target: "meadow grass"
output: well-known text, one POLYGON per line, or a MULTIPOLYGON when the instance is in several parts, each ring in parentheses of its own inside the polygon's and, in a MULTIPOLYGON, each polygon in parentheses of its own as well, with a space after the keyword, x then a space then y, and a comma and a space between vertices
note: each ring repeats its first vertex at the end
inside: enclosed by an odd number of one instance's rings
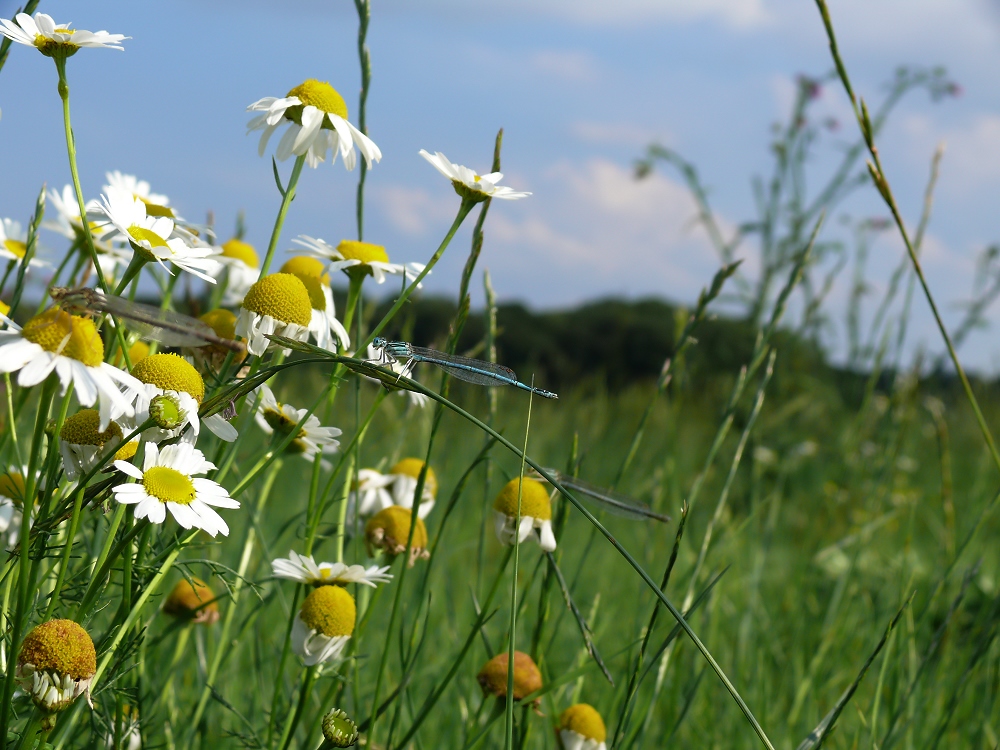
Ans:
MULTIPOLYGON (((425 266, 390 265, 384 249, 363 244, 365 173, 381 155, 363 134, 370 73, 368 0, 356 0, 362 89, 355 131, 335 91, 312 79, 292 90, 298 102, 260 101, 294 135, 314 110, 331 124, 313 150, 282 139, 273 166, 281 203, 257 279, 227 304, 237 276, 212 228, 187 225, 153 196, 107 186, 103 210, 85 207, 70 122, 68 79, 75 39, 107 47, 121 39, 40 26, 17 40, 56 60, 76 213, 59 208, 72 243, 44 284, 79 286, 92 274, 101 290, 135 299, 141 279, 159 284, 161 308, 171 310, 180 269, 224 281, 195 302, 231 308, 228 331, 209 316, 216 336, 244 339, 246 352, 181 349, 195 365, 155 353, 170 341, 127 320, 87 319, 24 296, 47 201, 43 192, 0 286, 23 330, 9 325, 0 335, 4 401, 0 490, 7 554, 0 579, 4 677, 0 721, 9 747, 239 747, 503 748, 775 747, 995 747, 999 592, 995 546, 998 454, 990 430, 1000 411, 996 390, 967 379, 948 330, 936 317, 955 378, 930 380, 900 363, 915 289, 935 306, 918 261, 940 155, 934 157, 923 212, 911 234, 880 161, 875 137, 898 99, 913 88, 948 91, 941 73, 900 73, 873 117, 853 91, 824 0, 817 0, 837 72, 857 116, 860 138, 817 197, 807 196, 801 178, 815 134, 806 115, 815 82, 804 78, 787 128, 777 135, 775 165, 758 217, 725 238, 693 165, 655 144, 639 164, 639 177, 660 165, 681 170, 723 264, 688 314, 661 323, 678 329, 658 378, 607 391, 596 378, 563 390, 557 402, 457 383, 429 367, 417 373, 366 360, 364 346, 390 325, 407 337, 409 300, 467 218, 475 224, 444 351, 455 354, 470 315, 484 318, 473 353, 495 363, 499 336, 493 290, 485 273, 486 311, 469 311, 491 202, 525 196, 426 153, 459 194, 456 218, 425 266), (846 251, 823 235, 824 218, 843 196, 874 184, 908 248, 866 336, 852 296, 850 377, 805 368, 793 353, 825 325, 825 299, 846 251), (300 173, 339 148, 341 159, 361 162, 354 245, 303 244, 348 276, 341 318, 318 315, 333 302, 328 280, 305 261, 270 276, 300 173), (702 326, 725 296, 744 304, 745 358, 730 373, 689 371, 702 326), (563 485, 560 476, 578 476, 672 515, 671 523, 609 515, 563 485), (761 274, 752 280, 741 270, 737 252, 752 233, 760 236, 761 274), (603 718, 607 733, 571 724, 567 709, 585 702, 603 718), (398 279, 400 291, 381 309, 370 295, 378 272, 398 279), (110 389, 128 408, 88 416, 78 406, 105 405, 110 389), (108 243, 83 215, 113 221, 120 237, 108 243), (72 388, 41 367, 42 362, 73 366, 72 388), (300 563, 295 554, 328 563, 329 580, 300 563), (522 517, 535 544, 511 544, 522 517), (490 673, 496 656, 523 666, 490 673), (229 528, 198 502, 215 500, 229 528), (377 514, 366 506, 368 494, 388 506, 377 514), (549 483, 532 496, 532 471, 549 483), (539 672, 525 668, 515 651, 530 655, 539 672), (174 264, 175 276, 157 270, 154 259, 174 264), (420 505, 433 499, 424 534, 420 505), (30 531, 14 522, 31 507, 30 531), (289 175, 277 163, 295 155, 289 175)), ((502 130, 494 143, 492 172, 501 171, 502 130)), ((863 285, 864 245, 857 249, 855 283, 863 285)))

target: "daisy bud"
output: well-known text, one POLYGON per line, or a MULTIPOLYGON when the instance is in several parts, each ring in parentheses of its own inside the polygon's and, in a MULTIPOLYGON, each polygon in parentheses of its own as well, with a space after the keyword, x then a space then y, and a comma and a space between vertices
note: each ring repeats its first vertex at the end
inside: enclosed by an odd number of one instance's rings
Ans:
POLYGON ((557 727, 557 733, 563 750, 606 750, 606 729, 602 717, 590 704, 580 703, 569 707, 560 716, 557 727))
POLYGON ((199 624, 213 624, 219 620, 220 615, 213 591, 207 584, 197 577, 179 580, 163 604, 163 613, 199 624))
POLYGON ((165 393, 154 396, 150 401, 149 415, 162 430, 173 430, 185 423, 186 419, 186 412, 182 407, 178 396, 165 393))
MULTIPOLYGON (((542 688, 542 677, 539 669, 531 657, 526 653, 519 651, 514 651, 514 660, 513 696, 516 701, 542 688)), ((508 653, 504 652, 489 660, 478 673, 477 680, 485 693, 491 693, 499 697, 505 697, 507 693, 508 671, 508 653)))
MULTIPOLYGON (((394 556, 405 551, 410 532, 412 510, 394 505, 380 511, 367 522, 365 530, 366 541, 370 554, 374 548, 381 548, 388 556, 394 556)), ((413 533, 408 564, 412 567, 417 558, 429 558, 427 529, 423 522, 418 516, 413 533)))
POLYGON ((509 545, 522 542, 530 536, 534 540, 546 551, 552 551, 557 547, 551 524, 552 512, 549 494, 542 483, 526 477, 521 485, 519 478, 515 478, 505 485, 494 501, 496 535, 501 543, 509 545), (519 495, 520 486, 520 524, 517 523, 519 495))
POLYGON ((72 620, 56 619, 39 625, 29 632, 23 641, 16 668, 16 676, 24 691, 29 694, 37 707, 48 712, 56 712, 65 709, 81 694, 86 694, 88 703, 93 707, 90 697, 90 685, 96 671, 96 651, 91 637, 81 626, 72 620))
POLYGON ((322 729, 325 740, 328 744, 338 748, 345 748, 354 745, 357 741, 359 734, 356 723, 341 709, 335 708, 326 714, 322 722, 322 729))
POLYGON ((354 599, 346 589, 339 586, 318 586, 306 597, 294 621, 291 636, 293 649, 303 660, 306 666, 312 666, 331 660, 338 660, 353 633, 356 620, 356 605, 354 599))

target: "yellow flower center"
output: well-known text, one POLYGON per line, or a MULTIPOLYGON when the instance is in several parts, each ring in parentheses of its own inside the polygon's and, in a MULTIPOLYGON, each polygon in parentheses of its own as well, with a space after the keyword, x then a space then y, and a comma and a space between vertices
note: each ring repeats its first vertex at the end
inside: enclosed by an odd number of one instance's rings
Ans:
MULTIPOLYGON (((544 486, 540 482, 525 477, 521 494, 521 516, 534 518, 540 520, 550 520, 552 515, 549 495, 544 486)), ((515 478, 506 484, 494 501, 494 509, 510 517, 516 517, 518 508, 518 495, 519 479, 515 478)))
POLYGON ((125 444, 114 454, 114 460, 131 461, 135 455, 139 446, 139 440, 137 439, 125 444))
MULTIPOLYGON (((287 95, 288 97, 295 96, 303 103, 289 108, 285 111, 285 117, 301 125, 301 117, 304 106, 313 106, 323 112, 335 115, 347 120, 348 116, 347 106, 342 96, 327 82, 322 82, 315 79, 309 79, 290 90, 287 95)), ((324 118, 323 127, 328 128, 333 127, 324 118)))
POLYGON ((8 498, 14 502, 19 507, 23 505, 25 489, 25 483, 24 478, 19 472, 8 472, 0 475, 0 495, 8 498))
POLYGON ((5 316, 9 316, 10 310, 10 306, 6 303, 0 300, 0 314, 5 316))
POLYGON ((175 215, 173 211, 170 207, 154 203, 138 195, 134 195, 134 197, 141 201, 145 206, 147 216, 164 217, 173 219, 175 215))
POLYGON ((372 261, 377 261, 388 263, 389 259, 384 246, 377 245, 365 242, 354 240, 342 240, 337 247, 338 252, 346 259, 358 260, 366 264, 372 261))
MULTIPOLYGON (((78 46, 70 42, 65 42, 52 39, 40 34, 35 36, 34 45, 45 56, 54 57, 58 56, 66 58, 73 55, 79 50, 78 46)), ((73 35, 76 29, 56 29, 56 33, 73 35)))
POLYGON ((218 308, 202 314, 199 319, 210 326, 217 336, 222 338, 231 339, 235 338, 235 327, 237 320, 236 316, 230 311, 222 308, 218 308))
POLYGON ((89 367, 97 367, 102 363, 104 356, 103 342, 92 321, 83 317, 73 316, 57 308, 52 308, 26 322, 21 335, 27 340, 37 344, 47 351, 77 360, 89 367))
POLYGON ((222 256, 240 260, 248 266, 255 269, 260 267, 260 263, 259 258, 253 246, 234 237, 222 245, 222 256))
POLYGON ((147 229, 134 223, 128 230, 131 245, 134 250, 147 260, 156 260, 156 254, 142 244, 143 241, 148 242, 150 248, 161 247, 169 248, 168 242, 151 229, 147 229))
POLYGON ((140 360, 144 359, 150 355, 150 346, 146 343, 142 341, 136 341, 129 349, 129 360, 133 365, 140 360))
MULTIPOLYGON (((421 471, 424 465, 422 460, 415 458, 405 458, 398 462, 390 469, 389 474, 394 474, 405 475, 418 480, 421 471)), ((432 468, 428 467, 425 482, 424 489, 433 496, 436 496, 438 485, 435 473, 432 468)))
POLYGON ((561 730, 568 729, 588 739, 592 739, 599 743, 605 742, 606 736, 606 727, 600 714, 589 704, 581 703, 570 706, 561 714, 558 725, 561 730))
POLYGON ((156 466, 144 472, 142 484, 147 493, 164 503, 169 502, 186 505, 190 504, 197 497, 192 480, 186 475, 170 467, 156 466))
POLYGON ((3 242, 5 248, 19 259, 23 259, 26 253, 27 247, 25 243, 18 240, 8 239, 3 242))
MULTIPOLYGON (((405 547, 410 531, 411 509, 393 505, 382 510, 373 516, 366 524, 366 536, 372 538, 377 530, 382 530, 384 539, 383 546, 391 551, 392 548, 405 547)), ((418 516, 411 544, 412 549, 426 549, 428 542, 427 530, 424 522, 418 516)))
MULTIPOLYGON (((263 417, 270 427, 277 433, 284 435, 290 434, 298 422, 290 420, 282 411, 270 409, 265 409, 263 413, 263 417)), ((305 430, 300 429, 295 437, 287 447, 287 451, 291 453, 304 453, 307 447, 301 439, 306 435, 305 430)), ((279 402, 278 407, 282 406, 279 402)))
POLYGON ((324 291, 324 285, 328 286, 330 282, 329 275, 324 273, 324 266, 322 262, 315 258, 308 256, 297 256, 290 259, 281 267, 280 272, 294 275, 302 281, 308 292, 312 309, 326 311, 326 299, 324 291))
POLYGON ((356 604, 350 593, 340 586, 323 586, 314 589, 305 599, 300 610, 300 619, 310 628, 328 637, 351 636, 354 630, 356 618, 356 604))
POLYGON ((116 423, 112 421, 104 432, 99 432, 100 416, 96 409, 83 409, 65 420, 60 433, 60 439, 70 444, 81 445, 102 446, 107 442, 120 440, 123 436, 122 428, 116 423))
POLYGON ((287 273, 275 273, 261 279, 250 288, 243 301, 242 307, 260 315, 268 315, 277 320, 307 327, 311 320, 312 308, 308 291, 303 283, 297 276, 287 273))
POLYGON ((60 675, 67 675, 76 681, 92 678, 96 671, 96 651, 91 637, 80 625, 71 620, 58 619, 48 621, 37 626, 24 638, 18 660, 18 665, 31 664, 38 670, 53 671, 60 675))
POLYGON ((204 397, 205 391, 204 380, 194 367, 179 355, 170 353, 160 353, 144 358, 135 364, 132 374, 142 382, 154 385, 165 391, 170 390, 189 393, 200 405, 204 397))

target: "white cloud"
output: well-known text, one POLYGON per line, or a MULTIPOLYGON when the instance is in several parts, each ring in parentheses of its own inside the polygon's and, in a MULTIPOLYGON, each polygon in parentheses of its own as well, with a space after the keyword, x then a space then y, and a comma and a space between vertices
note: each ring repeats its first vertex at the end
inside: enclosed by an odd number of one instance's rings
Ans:
POLYGON ((597 59, 589 53, 578 51, 545 50, 533 54, 530 59, 530 66, 533 71, 545 73, 562 80, 579 83, 597 84, 602 76, 597 59))
POLYGON ((391 225, 405 234, 419 236, 426 234, 433 226, 451 220, 454 215, 453 207, 447 202, 433 198, 427 191, 419 188, 410 188, 396 185, 380 187, 375 190, 376 203, 391 225))
POLYGON ((491 212, 488 224, 489 260, 497 289, 502 296, 528 298, 550 305, 571 304, 600 294, 655 295, 685 300, 694 299, 719 264, 705 232, 693 223, 698 211, 686 188, 658 172, 639 182, 628 167, 598 157, 583 164, 563 162, 548 170, 531 201, 518 202, 516 209, 491 212))
POLYGON ((586 23, 625 25, 659 21, 680 21, 685 22, 705 20, 720 21, 727 25, 742 28, 761 25, 770 19, 762 0, 618 0, 611 2, 604 0, 550 0, 544 3, 532 2, 528 0, 509 0, 508 5, 516 6, 521 10, 526 8, 586 23))
POLYGON ((1000 179, 1000 116, 992 113, 981 113, 956 126, 942 127, 926 115, 911 115, 901 122, 908 140, 911 157, 915 162, 927 162, 938 143, 945 143, 945 152, 942 162, 942 186, 950 191, 969 193, 978 192, 985 184, 996 188, 1000 179))

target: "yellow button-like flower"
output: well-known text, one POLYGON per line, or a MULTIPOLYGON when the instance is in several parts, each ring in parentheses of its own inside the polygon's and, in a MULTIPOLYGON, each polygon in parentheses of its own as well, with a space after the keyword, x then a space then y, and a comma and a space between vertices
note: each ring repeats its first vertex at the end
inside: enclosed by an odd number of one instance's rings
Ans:
POLYGON ((354 599, 346 589, 340 586, 321 586, 313 589, 304 601, 294 622, 291 636, 293 649, 308 667, 340 657, 354 631, 356 620, 356 605, 354 599))
POLYGON ((541 483, 526 477, 522 483, 516 477, 504 486, 494 501, 495 530, 498 538, 503 544, 521 543, 530 536, 546 551, 552 551, 557 547, 551 523, 552 513, 549 493, 541 483), (520 493, 520 524, 517 520, 519 495, 520 493))
POLYGON ((312 308, 307 288, 297 276, 289 273, 275 273, 262 278, 249 289, 241 305, 235 331, 237 335, 247 340, 247 348, 252 354, 261 355, 267 350, 271 343, 266 335, 275 334, 298 340, 307 340, 312 316, 312 308))
MULTIPOLYGON (((531 656, 521 651, 514 651, 514 660, 513 696, 516 701, 542 688, 542 677, 540 671, 531 656)), ((507 693, 509 656, 506 651, 489 660, 478 673, 477 680, 485 693, 492 694, 501 697, 505 697, 507 693)))
POLYGON ((580 703, 571 706, 564 711, 559 718, 557 729, 563 750, 606 750, 606 728, 603 720, 599 713, 590 705, 585 703, 580 703))
POLYGON ((163 391, 172 391, 188 393, 199 405, 205 397, 205 386, 203 378, 189 362, 179 355, 171 353, 159 353, 142 359, 134 364, 132 374, 141 381, 155 386, 163 391))
MULTIPOLYGON (((393 505, 380 511, 368 520, 365 529, 366 541, 369 551, 380 547, 388 556, 394 556, 405 551, 410 533, 412 510, 395 505, 393 505)), ((412 566, 417 558, 428 558, 430 554, 427 550, 428 538, 426 527, 418 516, 413 533, 408 564, 412 566)))
POLYGON ((81 626, 72 620, 56 619, 40 624, 27 634, 22 644, 17 663, 16 676, 22 687, 40 709, 51 712, 61 711, 66 708, 81 694, 85 694, 90 704, 90 685, 96 670, 96 651, 91 637, 81 626))
POLYGON ((214 592, 205 582, 196 577, 180 579, 165 601, 163 607, 164 613, 180 618, 190 620, 195 623, 210 624, 217 622, 220 616, 214 592))

